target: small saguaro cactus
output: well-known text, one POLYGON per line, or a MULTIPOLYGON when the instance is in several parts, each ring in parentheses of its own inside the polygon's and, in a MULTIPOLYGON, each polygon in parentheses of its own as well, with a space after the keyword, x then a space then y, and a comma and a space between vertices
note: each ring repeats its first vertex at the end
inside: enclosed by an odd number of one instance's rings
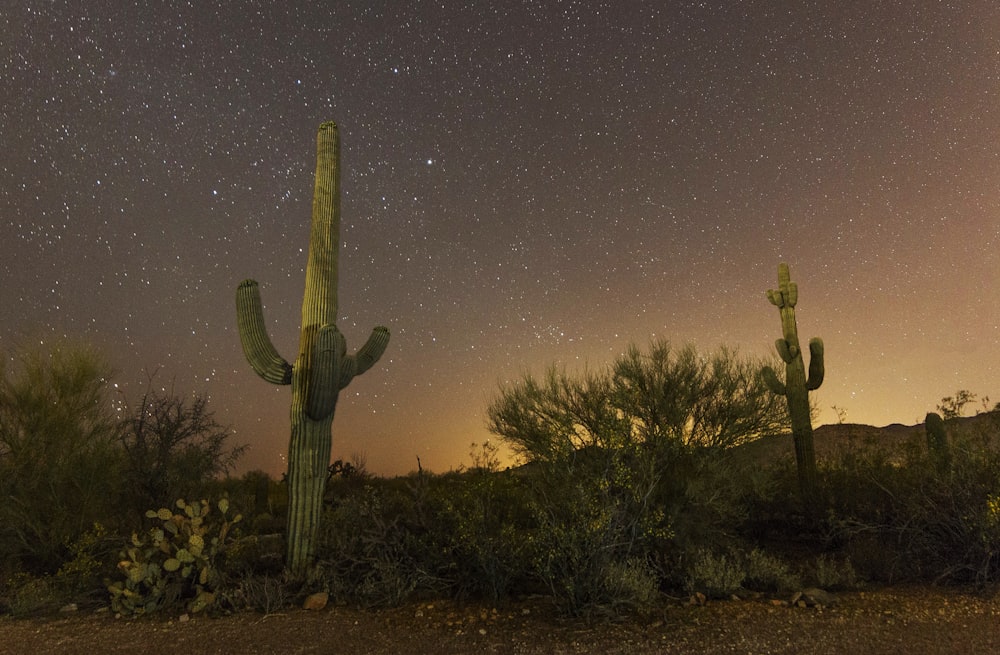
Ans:
POLYGON ((950 453, 948 440, 944 421, 938 413, 932 412, 926 414, 925 421, 925 431, 929 454, 936 465, 942 470, 946 470, 950 465, 950 453))
POLYGON ((778 354, 785 363, 785 381, 781 381, 770 367, 764 367, 762 374, 765 382, 771 391, 786 398, 792 427, 800 490, 806 508, 812 507, 816 499, 817 485, 816 464, 808 392, 820 388, 824 375, 824 353, 822 339, 814 338, 809 341, 810 361, 807 375, 798 338, 794 309, 797 302, 798 292, 797 285, 791 281, 788 265, 782 262, 778 269, 779 286, 777 290, 768 290, 766 294, 769 301, 779 309, 782 326, 783 337, 775 342, 778 354))
POLYGON ((287 567, 294 575, 301 575, 313 559, 331 450, 331 429, 339 391, 377 362, 387 347, 390 332, 384 327, 376 327, 363 347, 355 355, 348 355, 345 338, 336 327, 340 213, 339 133, 335 122, 326 122, 319 126, 317 141, 317 158, 309 250, 298 357, 293 366, 280 356, 267 335, 258 285, 253 279, 244 280, 237 288, 237 318, 242 347, 247 359, 258 375, 272 384, 292 385, 291 432, 288 460, 289 501, 287 531, 287 567))

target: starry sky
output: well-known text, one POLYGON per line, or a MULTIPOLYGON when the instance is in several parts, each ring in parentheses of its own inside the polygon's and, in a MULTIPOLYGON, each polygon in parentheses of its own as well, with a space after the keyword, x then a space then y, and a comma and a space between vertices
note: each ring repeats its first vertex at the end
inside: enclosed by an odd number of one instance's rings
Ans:
POLYGON ((765 354, 780 334, 779 312, 764 297, 784 260, 801 289, 797 310, 800 338, 823 337, 827 379, 816 395, 822 424, 837 420, 878 425, 915 422, 958 388, 1000 398, 1000 5, 993 0, 958 2, 475 0, 226 2, 36 1, 5 2, 0 10, 0 347, 70 338, 92 342, 109 356, 124 394, 136 394, 152 370, 157 385, 208 396, 216 417, 252 447, 240 469, 285 470, 290 390, 260 380, 244 361, 235 326, 234 288, 245 277, 259 280, 272 342, 290 362, 297 351, 318 124, 336 119, 342 133, 343 199, 339 326, 354 351, 378 323, 390 327, 393 339, 381 361, 342 392, 334 427, 333 458, 362 455, 373 472, 390 476, 423 467, 440 472, 469 463, 469 443, 486 441, 485 410, 499 383, 558 364, 570 371, 603 368, 628 346, 660 337, 711 352, 725 343, 751 355, 765 354))

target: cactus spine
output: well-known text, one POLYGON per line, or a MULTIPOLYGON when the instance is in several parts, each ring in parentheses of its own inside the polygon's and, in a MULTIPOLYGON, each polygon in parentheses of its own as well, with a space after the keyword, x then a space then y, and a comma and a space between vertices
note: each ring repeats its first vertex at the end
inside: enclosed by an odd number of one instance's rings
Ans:
POLYGON ((298 357, 293 366, 280 356, 267 335, 258 285, 253 279, 244 280, 238 287, 236 297, 238 326, 244 354, 256 373, 270 383, 292 386, 291 433, 288 460, 289 501, 287 531, 287 567, 293 574, 302 575, 313 558, 331 449, 331 429, 339 391, 377 362, 387 347, 390 332, 384 327, 376 327, 363 347, 354 355, 348 355, 345 338, 336 327, 340 213, 339 133, 335 122, 326 122, 319 126, 317 141, 317 158, 310 238, 298 357))
POLYGON ((770 367, 765 367, 762 372, 765 382, 771 391, 786 398, 792 426, 800 490, 806 508, 814 507, 817 490, 816 464, 808 392, 820 388, 824 375, 824 355, 822 339, 814 338, 809 341, 810 360, 807 377, 798 337, 794 310, 798 294, 797 284, 791 282, 788 264, 780 263, 778 270, 779 285, 777 290, 768 290, 766 294, 769 301, 779 309, 781 320, 783 337, 775 342, 778 354, 785 363, 785 379, 782 383, 770 367))

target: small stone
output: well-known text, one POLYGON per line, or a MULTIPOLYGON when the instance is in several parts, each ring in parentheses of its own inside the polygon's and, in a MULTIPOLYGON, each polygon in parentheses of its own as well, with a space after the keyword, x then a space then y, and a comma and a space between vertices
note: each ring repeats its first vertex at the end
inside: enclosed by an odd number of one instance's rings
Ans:
POLYGON ((64 613, 68 613, 75 612, 79 609, 76 603, 70 603, 60 608, 59 612, 64 613))
POLYGON ((329 597, 328 592, 318 592, 308 596, 303 603, 302 609, 314 611, 318 611, 324 609, 328 603, 329 597))
POLYGON ((487 634, 487 630, 483 628, 482 628, 478 631, 480 635, 484 636, 487 634))
POLYGON ((772 606, 777 607, 781 607, 786 606, 786 601, 785 601, 778 599, 772 599, 770 602, 772 606))
POLYGON ((837 604, 839 600, 835 595, 818 588, 809 588, 803 590, 801 593, 806 602, 811 605, 831 607, 837 604))
POLYGON ((190 616, 186 613, 179 616, 178 619, 179 622, 184 623, 188 622, 190 620, 190 616))

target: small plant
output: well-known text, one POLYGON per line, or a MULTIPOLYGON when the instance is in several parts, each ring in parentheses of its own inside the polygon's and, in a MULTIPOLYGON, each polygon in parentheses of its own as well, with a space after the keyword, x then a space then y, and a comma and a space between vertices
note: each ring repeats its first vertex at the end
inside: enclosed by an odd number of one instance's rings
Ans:
POLYGON ((52 611, 58 608, 63 599, 51 575, 36 576, 26 572, 20 572, 15 574, 4 583, 5 591, 0 599, 0 608, 4 613, 9 612, 13 617, 20 618, 42 612, 52 611))
POLYGON ((702 548, 695 551, 686 567, 685 576, 685 590, 691 593, 700 592, 711 598, 727 598, 741 589, 746 576, 745 568, 737 558, 726 554, 717 555, 707 549, 702 548))
POLYGON ((272 614, 285 608, 290 604, 290 599, 285 582, 281 576, 266 575, 256 575, 248 572, 243 577, 238 586, 238 592, 240 597, 241 605, 251 608, 266 615, 272 614))
POLYGON ((745 562, 745 586, 756 591, 779 592, 791 591, 800 587, 800 580, 790 569, 784 561, 759 549, 755 548, 746 555, 745 562))
POLYGON ((857 588, 859 584, 858 576, 849 559, 839 561, 827 555, 821 555, 816 560, 814 573, 816 585, 826 590, 849 589, 857 588))
POLYGON ((133 532, 130 545, 121 552, 118 567, 125 579, 108 584, 113 611, 134 615, 152 612, 168 607, 181 600, 186 601, 186 609, 191 612, 202 611, 213 604, 221 576, 218 566, 231 527, 242 519, 240 514, 228 520, 229 501, 223 497, 215 506, 219 514, 218 520, 212 513, 212 507, 207 500, 189 504, 182 499, 176 502, 177 512, 164 508, 146 513, 146 517, 158 523, 141 536, 133 532))

